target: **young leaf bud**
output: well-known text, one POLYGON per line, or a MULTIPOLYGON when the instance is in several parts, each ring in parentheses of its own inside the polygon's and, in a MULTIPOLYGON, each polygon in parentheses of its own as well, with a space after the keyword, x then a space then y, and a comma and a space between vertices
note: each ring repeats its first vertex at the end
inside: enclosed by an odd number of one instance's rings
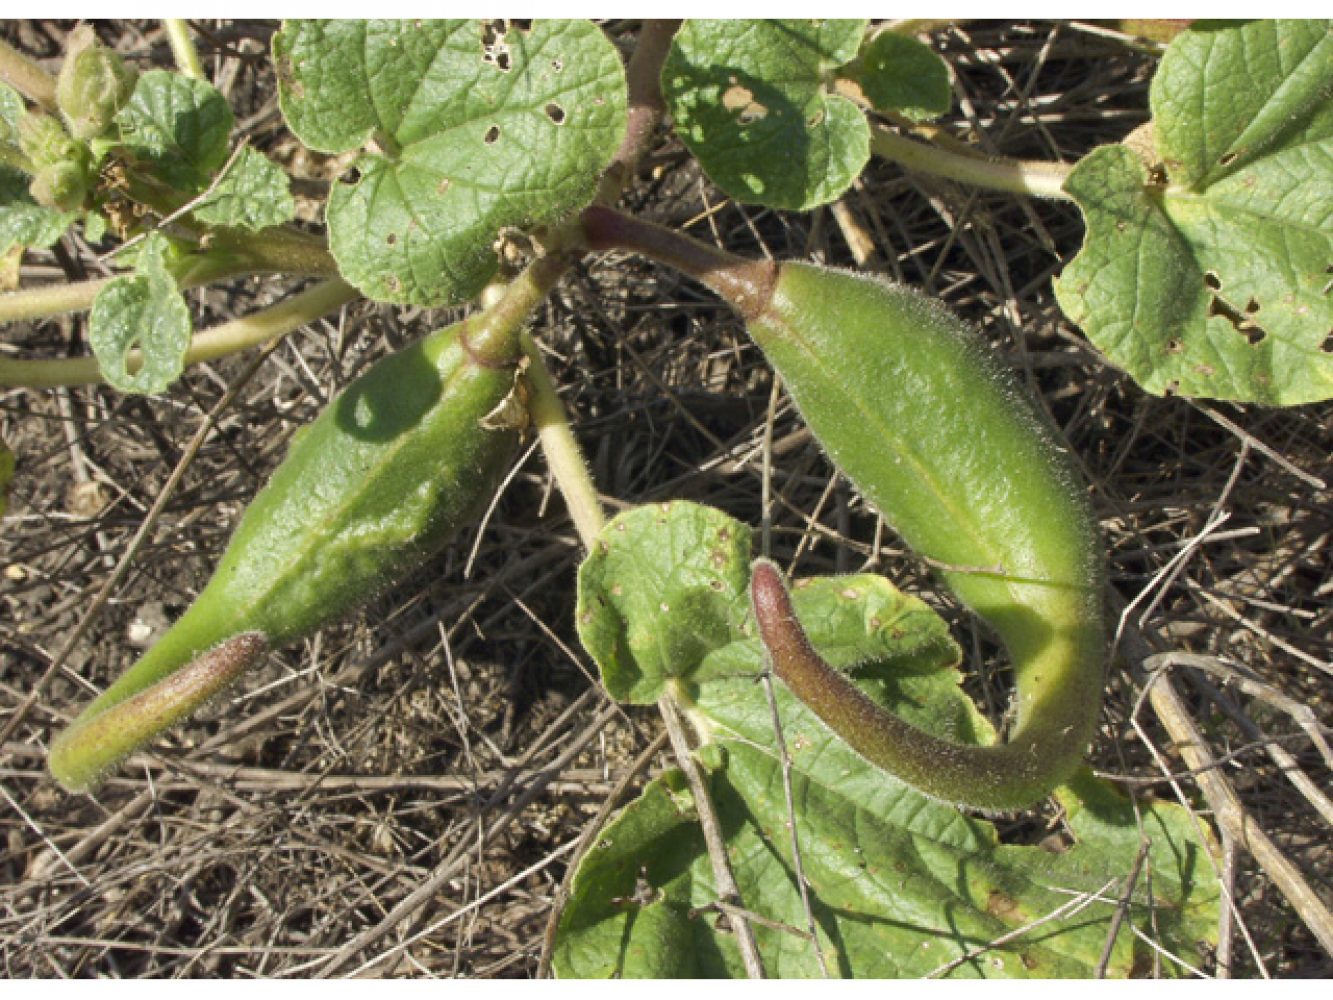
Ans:
POLYGON ((87 140, 100 136, 108 130, 115 115, 128 101, 134 89, 138 74, 134 68, 126 65, 118 53, 99 44, 90 25, 83 24, 70 33, 66 56, 57 81, 57 103, 71 133, 76 139, 87 140))
POLYGON ((41 168, 29 186, 29 193, 38 204, 64 211, 71 211, 82 207, 88 192, 88 180, 86 172, 80 165, 72 161, 61 161, 41 168))

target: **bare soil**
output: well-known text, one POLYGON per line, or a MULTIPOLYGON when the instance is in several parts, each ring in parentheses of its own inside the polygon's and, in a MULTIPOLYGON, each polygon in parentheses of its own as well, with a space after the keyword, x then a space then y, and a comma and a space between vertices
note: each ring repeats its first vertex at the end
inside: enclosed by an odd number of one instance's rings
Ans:
MULTIPOLYGON (((23 717, 0 748, 0 967, 5 976, 533 976, 574 843, 625 778, 624 797, 672 762, 667 752, 630 771, 662 727, 654 712, 610 704, 572 630, 573 580, 582 549, 537 448, 524 448, 485 523, 352 618, 270 658, 241 689, 125 767, 93 797, 65 795, 44 770, 48 740, 199 592, 243 507, 279 460, 292 433, 372 361, 456 316, 361 303, 288 337, 240 387, 142 544, 130 543, 204 417, 247 371, 248 356, 197 366, 167 395, 135 399, 102 387, 0 391, 0 433, 20 459, 0 545, 0 729, 23 717), (130 569, 69 655, 46 677, 107 576, 126 558, 130 569)), ((1327 405, 1281 410, 1148 397, 1105 361, 1058 312, 1049 280, 1079 248, 1083 227, 1073 207, 975 191, 875 162, 836 209, 791 216, 728 202, 665 131, 624 200, 629 209, 742 253, 850 264, 859 233, 874 250, 862 265, 923 287, 971 320, 1039 396, 1093 482, 1117 597, 1153 649, 1215 657, 1231 679, 1177 667, 1167 680, 1181 696, 1244 808, 1326 907, 1333 904, 1328 818, 1290 776, 1297 767, 1328 794, 1328 765, 1269 688, 1330 719, 1333 424, 1327 405), (1240 689, 1238 670, 1268 687, 1240 689)), ((610 255, 583 261, 539 312, 535 328, 609 509, 676 497, 706 502, 758 525, 772 375, 732 314, 692 282, 634 257, 610 255)), ((940 29, 932 38, 958 74, 950 130, 994 153, 1068 162, 1144 122, 1153 57, 1075 25, 991 23, 940 29)), ((982 661, 974 693, 993 712, 1007 697, 995 649, 828 464, 784 398, 772 429, 773 556, 802 575, 873 569, 935 602, 982 661)), ((1329 976, 1333 961, 1245 846, 1228 844, 1227 883, 1236 902, 1207 975, 1329 976)), ((243 136, 304 175, 301 191, 318 193, 321 163, 301 154, 282 124, 265 47, 276 23, 199 23, 205 66, 232 103, 243 136)), ((1094 763, 1139 795, 1179 796, 1209 822, 1212 807, 1191 777, 1162 778, 1186 766, 1142 694, 1136 662, 1116 662, 1094 763)), ((189 293, 201 329, 281 299, 295 284, 248 280, 189 293)), ((52 358, 86 352, 85 317, 77 315, 5 328, 1 350, 52 358)), ((24 257, 23 284, 98 275, 97 250, 70 236, 57 249, 24 257)), ((98 34, 141 66, 171 63, 157 23, 101 23, 98 34)), ((2 36, 54 69, 68 23, 5 21, 2 36)), ((636 25, 613 21, 606 29, 630 47, 636 25)), ((1014 839, 1035 837, 1033 821, 1005 828, 1014 839)))

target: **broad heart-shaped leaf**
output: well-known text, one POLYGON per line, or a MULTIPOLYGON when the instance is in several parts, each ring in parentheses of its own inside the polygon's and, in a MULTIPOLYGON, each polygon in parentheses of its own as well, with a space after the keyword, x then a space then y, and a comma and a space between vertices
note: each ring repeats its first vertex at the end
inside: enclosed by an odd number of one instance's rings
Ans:
POLYGON ((89 340, 103 375, 111 385, 123 392, 149 394, 163 392, 180 374, 191 333, 190 310, 165 264, 169 246, 165 237, 155 233, 145 239, 138 252, 135 273, 114 278, 96 296, 91 310, 89 340), (128 369, 128 353, 136 347, 142 352, 142 367, 132 375, 128 369))
POLYGON ((878 111, 896 111, 915 120, 927 120, 947 113, 950 109, 952 96, 947 65, 937 53, 915 39, 884 30, 863 47, 860 57, 846 75, 857 81, 867 99, 878 111))
POLYGON ((295 209, 288 176, 280 167, 258 151, 245 147, 231 167, 219 181, 205 200, 193 213, 201 221, 209 224, 258 230, 283 224, 293 217, 295 209))
POLYGON ((624 74, 618 53, 599 28, 586 21, 537 21, 530 29, 506 28, 501 21, 413 21, 288 22, 273 41, 282 110, 294 133, 310 147, 327 152, 352 151, 373 141, 380 150, 360 157, 356 181, 335 185, 327 209, 331 249, 345 278, 372 299, 420 305, 441 305, 473 298, 496 271, 494 244, 500 231, 552 223, 584 206, 624 135, 626 104, 624 74))
POLYGON ((1064 185, 1081 206, 1088 228, 1084 246, 1055 284, 1061 308, 1107 356, 1150 392, 1289 405, 1333 397, 1333 298, 1328 289, 1333 258, 1333 36, 1328 21, 1271 21, 1227 26, 1197 25, 1182 33, 1169 47, 1150 89, 1156 142, 1167 175, 1166 186, 1153 184, 1145 167, 1126 146, 1099 148, 1078 164, 1064 185))
MULTIPOLYGON (((1059 793, 1076 843, 1058 855, 1034 846, 998 846, 993 825, 875 783, 860 760, 822 752, 816 773, 798 765, 791 775, 798 837, 821 949, 832 975, 842 977, 1091 978, 1140 847, 1139 824, 1130 800, 1084 776, 1059 793), (1006 943, 986 946, 1017 931, 1006 943)), ((717 898, 710 865, 684 778, 673 770, 652 783, 602 831, 579 867, 556 939, 554 966, 560 977, 744 977, 732 934, 708 908, 717 898)), ((1174 804, 1143 800, 1137 805, 1143 834, 1150 839, 1151 888, 1140 873, 1107 967, 1107 976, 1144 975, 1152 968, 1152 947, 1133 933, 1131 926, 1164 949, 1163 974, 1182 977, 1215 942, 1218 897, 1214 865, 1187 812, 1174 804)), ((700 755, 710 762, 710 786, 744 907, 799 932, 807 927, 793 871, 780 766, 770 751, 744 742, 719 739, 700 755)), ((820 977, 813 946, 793 932, 753 923, 762 962, 769 977, 820 977)))
POLYGON ((855 57, 867 23, 861 20, 690 20, 678 32, 663 69, 662 86, 677 132, 714 183, 736 200, 790 210, 805 210, 837 199, 850 185, 869 159, 869 128, 861 111, 851 101, 828 91, 833 72, 855 57))
POLYGON ((67 212, 36 204, 28 193, 29 177, 0 165, 0 256, 13 247, 46 247, 57 241, 73 221, 78 218, 79 212, 67 212))
POLYGON ((122 144, 135 154, 149 163, 160 178, 176 189, 191 193, 204 189, 211 175, 227 160, 233 115, 225 99, 208 83, 163 70, 155 70, 140 75, 130 102, 116 116, 122 144))
MULTIPOLYGON (((795 823, 822 950, 833 974, 858 977, 918 976, 938 972, 961 977, 1091 976, 1142 842, 1133 804, 1106 784, 1082 775, 1059 793, 1076 843, 1062 853, 999 843, 994 826, 927 797, 864 762, 776 682, 774 696, 791 760, 795 823), (1058 916, 990 949, 988 944, 1053 913, 1058 916)), ((690 503, 636 509, 610 524, 580 574, 580 634, 609 683, 650 694, 669 686, 708 741, 700 750, 743 904, 766 919, 802 932, 807 925, 794 878, 781 766, 765 688, 756 681, 764 665, 745 599, 746 582, 729 569, 744 553, 721 559, 715 576, 704 569, 723 529, 730 544, 750 536, 744 525, 690 503), (709 629, 692 628, 684 654, 665 656, 650 636, 674 629, 670 605, 654 604, 679 572, 712 600, 709 629), (700 657, 699 650, 724 632, 732 637, 700 657), (635 600, 630 589, 645 586, 651 591, 635 600), (628 617, 617 627, 607 618, 622 613, 628 617)), ((561 976, 742 976, 733 937, 706 908, 716 899, 711 868, 688 789, 674 770, 657 779, 604 829, 578 869, 556 941, 555 966, 561 976)), ((958 652, 939 617, 876 576, 798 581, 792 602, 813 643, 878 702, 925 730, 965 743, 991 743, 994 731, 959 687, 958 652)), ((1215 933, 1218 894, 1209 845, 1184 809, 1145 800, 1138 803, 1142 834, 1151 840, 1148 881, 1140 876, 1107 969, 1112 976, 1144 972, 1150 965, 1150 947, 1128 929, 1131 924, 1188 964, 1215 933)), ((755 925, 766 972, 773 977, 820 975, 812 945, 796 933, 755 925)), ((1184 969, 1167 961, 1168 975, 1184 969)))

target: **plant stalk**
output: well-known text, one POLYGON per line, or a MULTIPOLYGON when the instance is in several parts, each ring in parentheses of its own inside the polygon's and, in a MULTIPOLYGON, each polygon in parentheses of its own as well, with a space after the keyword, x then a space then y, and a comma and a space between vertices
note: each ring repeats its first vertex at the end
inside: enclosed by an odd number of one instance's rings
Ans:
POLYGON ((198 80, 205 80, 206 76, 188 24, 186 19, 163 19, 163 23, 177 67, 183 75, 198 80))
POLYGON ((57 113, 56 92, 56 79, 34 61, 4 41, 0 39, 0 81, 7 83, 26 97, 50 113, 57 113))
MULTIPOLYGON (((332 257, 319 241, 294 232, 276 231, 267 235, 277 237, 275 241, 257 238, 246 244, 220 248, 168 265, 182 290, 230 279, 257 274, 280 274, 324 278, 337 277, 337 269, 332 257)), ((102 278, 70 283, 56 283, 0 294, 0 324, 48 317, 89 309, 97 295, 113 278, 102 278)))
POLYGON ((583 453, 576 440, 550 374, 532 337, 525 332, 523 336, 523 347, 529 361, 524 376, 531 394, 528 403, 529 412, 538 432, 542 450, 550 470, 564 499, 584 548, 588 551, 606 523, 601 501, 590 474, 583 453))
POLYGON ((1051 162, 990 158, 959 153, 907 138, 878 125, 872 132, 871 149, 876 155, 896 162, 910 170, 928 173, 971 185, 1056 200, 1073 201, 1073 197, 1063 190, 1063 184, 1070 171, 1068 166, 1051 162))
POLYGON ((661 71, 673 39, 681 24, 680 19, 652 19, 644 21, 633 53, 626 68, 627 97, 626 135, 601 180, 596 201, 601 204, 613 204, 636 168, 639 160, 650 144, 657 126, 666 110, 660 84, 661 71))
POLYGON ((581 215, 584 237, 592 250, 620 249, 642 254, 690 275, 730 302, 747 320, 758 314, 767 302, 776 276, 775 266, 769 261, 752 261, 693 239, 679 232, 593 204, 581 215))
MULTIPOLYGON (((337 309, 356 298, 359 293, 338 278, 324 282, 272 306, 201 332, 194 337, 184 357, 185 364, 191 364, 226 356, 283 336, 337 309)), ((0 385, 41 388, 99 383, 103 380, 97 358, 90 356, 60 359, 20 360, 0 358, 0 385)), ((129 374, 137 372, 142 363, 142 353, 137 348, 129 353, 126 364, 129 374)))

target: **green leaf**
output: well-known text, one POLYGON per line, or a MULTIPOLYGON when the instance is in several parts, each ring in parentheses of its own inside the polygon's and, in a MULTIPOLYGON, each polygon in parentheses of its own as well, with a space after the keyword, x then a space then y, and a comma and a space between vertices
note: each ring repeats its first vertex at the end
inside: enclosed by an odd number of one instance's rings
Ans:
POLYGON ((34 202, 28 192, 29 179, 20 173, 0 166, 0 256, 14 246, 27 247, 46 247, 56 242, 79 215, 78 211, 64 211, 39 205, 34 202))
POLYGON ((9 492, 12 482, 16 465, 16 457, 3 438, 0 438, 0 517, 6 513, 8 505, 9 492))
POLYGON ((229 138, 234 120, 231 110, 219 92, 208 83, 163 70, 144 73, 139 79, 129 103, 116 117, 123 144, 133 153, 149 163, 161 179, 178 190, 193 193, 206 187, 210 177, 226 161, 229 151, 229 138))
POLYGON ((295 202, 290 192, 289 178, 281 168, 261 153, 246 146, 205 200, 194 211, 195 218, 208 224, 258 230, 283 224, 294 217, 295 202))
POLYGON ((105 238, 109 225, 107 219, 97 211, 88 211, 83 215, 84 237, 89 244, 95 245, 99 243, 105 238))
POLYGON ((19 143, 19 123, 25 112, 23 100, 20 94, 10 86, 0 82, 0 143, 17 147, 19 143))
POLYGON ((739 637, 747 610, 751 542, 749 529, 714 509, 683 501, 636 508, 617 516, 606 526, 578 574, 577 626, 582 643, 599 665, 607 691, 618 700, 645 705, 656 701, 668 679, 691 676, 700 666, 704 656, 739 637))
POLYGON ((345 278, 368 297, 427 306, 463 301, 476 295, 497 269, 494 241, 503 228, 551 224, 586 205, 624 134, 626 101, 623 70, 616 50, 597 27, 585 21, 538 21, 529 29, 505 28, 498 21, 288 22, 273 41, 282 110, 292 130, 308 147, 338 153, 373 143, 378 148, 357 160, 357 179, 334 187, 327 209, 331 249, 345 278))
MULTIPOLYGON (((949 807, 874 784, 861 762, 825 753, 825 765, 814 772, 798 765, 792 776, 798 837, 821 949, 834 977, 899 978, 944 975, 954 978, 1091 978, 1141 843, 1134 806, 1115 791, 1085 777, 1060 793, 1076 843, 1058 855, 1034 846, 999 846, 991 823, 961 816, 949 807), (1053 913, 1056 917, 1000 945, 985 946, 1053 913)), ((560 977, 744 977, 732 934, 706 909, 717 897, 706 850, 683 778, 673 770, 651 784, 603 830, 580 865, 558 930, 553 964, 560 977)), ((1169 977, 1189 974, 1171 955, 1195 966, 1215 941, 1218 894, 1213 865, 1185 810, 1172 804, 1141 799, 1137 818, 1150 841, 1151 891, 1141 874, 1111 953, 1107 976, 1144 975, 1153 955, 1135 929, 1166 949, 1162 970, 1169 977)), ((779 762, 768 749, 724 739, 708 748, 710 788, 744 906, 765 918, 803 931, 807 926, 793 872, 779 762)), ((752 923, 767 975, 788 978, 821 976, 813 947, 790 932, 752 923)))
MULTIPOLYGON (((1215 936, 1218 893, 1210 843, 1201 839, 1194 818, 1178 807, 1141 798, 1136 807, 1108 785, 1083 774, 1059 793, 1075 843, 1061 852, 1000 843, 994 826, 927 797, 864 762, 777 682, 773 692, 791 762, 796 826, 822 950, 834 975, 865 977, 926 976, 976 948, 984 951, 947 971, 954 977, 1091 976, 1145 835, 1151 840, 1146 879, 1140 877, 1110 956, 1108 975, 1126 976, 1149 969, 1152 953, 1131 925, 1186 962, 1194 963, 1215 936), (984 946, 1064 907, 1063 915, 991 949, 984 946)), ((648 697, 668 680, 706 740, 700 752, 744 905, 764 918, 804 931, 807 925, 793 873, 786 802, 769 701, 760 683, 763 653, 751 630, 745 584, 731 568, 747 558, 748 529, 713 510, 678 503, 641 508, 612 521, 580 573, 580 634, 610 683, 648 697), (672 640, 677 624, 657 598, 684 591, 711 601, 710 627, 686 629, 692 642, 672 640), (705 569, 724 529, 729 549, 712 573, 705 569), (726 633, 730 637, 700 656, 700 650, 726 633), (666 641, 685 651, 663 655, 666 641), (603 619, 624 613, 619 626, 603 619)), ((579 866, 557 936, 554 958, 560 976, 743 976, 732 934, 704 909, 717 898, 690 791, 674 770, 656 780, 606 827, 579 866)), ((814 645, 877 702, 926 730, 967 744, 992 743, 995 732, 959 687, 958 650, 939 617, 877 576, 798 581, 792 602, 814 645)), ((756 938, 769 976, 819 976, 812 945, 790 932, 755 924, 756 938)), ((1167 959, 1167 975, 1187 971, 1167 959)))
POLYGON ((96 296, 91 310, 89 340, 106 382, 123 392, 149 394, 162 392, 180 375, 191 334, 191 316, 187 305, 165 263, 170 246, 165 237, 154 232, 140 244, 134 274, 113 278, 96 296), (136 347, 142 352, 142 365, 135 374, 129 371, 128 353, 136 347))
POLYGON ((1150 392, 1289 405, 1333 397, 1333 296, 1328 295, 1329 267, 1333 257, 1333 220, 1328 193, 1333 187, 1333 40, 1328 21, 1270 21, 1228 26, 1195 26, 1180 35, 1167 51, 1150 90, 1156 140, 1168 183, 1154 183, 1140 159, 1124 145, 1099 148, 1078 164, 1064 185, 1083 210, 1088 228, 1084 246, 1054 286, 1062 309, 1108 357, 1150 392))
POLYGON ((690 20, 678 32, 662 72, 662 88, 678 134, 717 186, 739 201, 801 211, 835 200, 849 187, 869 159, 869 127, 856 104, 829 91, 833 72, 855 57, 867 23, 861 20, 723 20, 690 20))
POLYGON ((880 33, 863 48, 860 58, 847 75, 859 83, 866 97, 878 111, 896 111, 914 120, 927 120, 948 113, 952 96, 947 65, 930 47, 912 38, 886 31, 880 33))

